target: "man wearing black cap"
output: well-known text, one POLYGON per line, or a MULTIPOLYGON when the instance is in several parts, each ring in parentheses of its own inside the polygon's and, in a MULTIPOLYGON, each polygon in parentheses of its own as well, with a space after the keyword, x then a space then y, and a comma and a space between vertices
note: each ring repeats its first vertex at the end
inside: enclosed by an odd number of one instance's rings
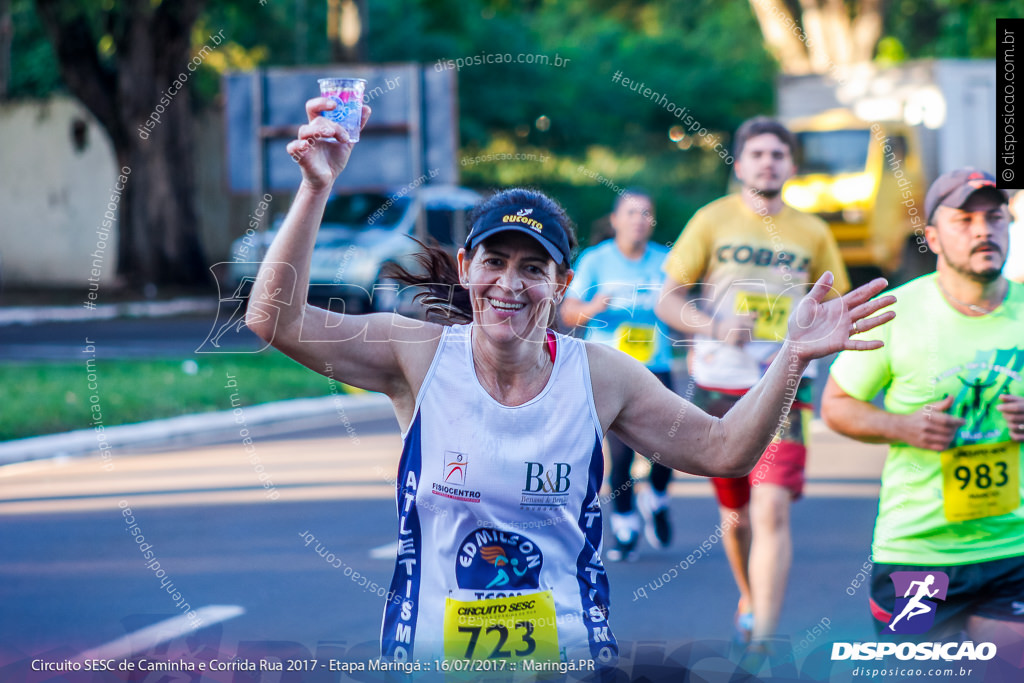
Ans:
POLYGON ((864 442, 891 444, 884 470, 872 550, 873 570, 870 605, 880 635, 920 632, 928 617, 896 622, 914 580, 919 583, 931 575, 937 586, 930 609, 935 620, 922 637, 932 642, 965 631, 971 639, 1003 645, 1024 639, 1024 508, 1021 504, 1021 443, 1024 439, 1024 287, 1001 276, 1008 245, 1007 198, 989 173, 968 167, 940 175, 925 197, 927 244, 938 255, 937 272, 917 278, 892 292, 897 298, 895 322, 885 329, 863 334, 857 338, 885 340, 884 348, 857 355, 842 352, 835 362, 823 397, 822 414, 830 428, 864 442), (885 410, 869 403, 881 389, 885 391, 885 410))

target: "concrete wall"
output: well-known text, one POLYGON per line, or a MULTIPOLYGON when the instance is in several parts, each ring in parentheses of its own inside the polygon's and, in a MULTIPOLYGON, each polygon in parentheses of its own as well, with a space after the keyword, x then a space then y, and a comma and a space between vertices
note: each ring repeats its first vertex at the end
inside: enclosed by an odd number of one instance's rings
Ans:
MULTIPOLYGON (((0 282, 4 286, 85 289, 92 274, 98 244, 103 242, 101 283, 105 286, 114 281, 117 253, 117 222, 111 229, 102 227, 109 202, 116 201, 117 166, 111 141, 94 117, 75 98, 60 96, 45 100, 0 103, 0 282), (75 144, 74 128, 78 127, 81 146, 75 144)), ((253 202, 249 197, 229 197, 225 179, 225 138, 222 112, 213 110, 196 120, 196 196, 200 236, 209 264, 229 259, 229 243, 245 231, 253 202)), ((275 211, 283 211, 287 206, 274 206, 275 211)))
MULTIPOLYGON (((97 249, 97 236, 117 175, 112 145, 94 118, 74 99, 61 97, 42 101, 21 101, 0 106, 0 267, 4 285, 59 286, 85 287, 94 258, 89 255, 97 249), (74 145, 73 130, 77 121, 81 131, 81 148, 74 145)), ((105 242, 103 280, 113 275, 117 255, 115 230, 105 242)))

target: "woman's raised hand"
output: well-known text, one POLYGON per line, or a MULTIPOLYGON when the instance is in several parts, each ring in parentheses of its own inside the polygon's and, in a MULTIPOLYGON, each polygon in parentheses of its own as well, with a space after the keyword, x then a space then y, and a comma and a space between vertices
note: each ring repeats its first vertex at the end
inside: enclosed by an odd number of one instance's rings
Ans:
MULTIPOLYGON (((337 106, 330 98, 318 97, 307 101, 305 106, 309 122, 299 127, 297 139, 287 145, 287 153, 299 164, 303 178, 303 184, 318 190, 330 187, 347 164, 355 143, 349 141, 348 134, 341 125, 320 115, 322 111, 333 109, 337 106)), ((360 126, 360 130, 365 126, 371 112, 370 106, 363 105, 360 126)))
POLYGON ((871 299, 886 288, 887 280, 878 278, 839 297, 825 301, 825 297, 832 287, 833 277, 832 272, 825 272, 818 280, 810 291, 799 303, 788 321, 788 338, 797 356, 804 360, 824 357, 843 350, 867 350, 880 348, 884 343, 880 340, 852 339, 853 335, 872 329, 886 323, 895 317, 895 311, 886 311, 873 317, 868 317, 897 301, 892 295, 871 299))

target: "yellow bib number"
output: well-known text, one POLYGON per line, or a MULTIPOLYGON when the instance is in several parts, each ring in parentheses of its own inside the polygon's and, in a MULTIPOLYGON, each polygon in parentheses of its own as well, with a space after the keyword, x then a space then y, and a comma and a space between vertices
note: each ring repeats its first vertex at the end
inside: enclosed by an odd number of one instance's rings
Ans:
POLYGON ((494 659, 552 661, 559 661, 558 639, 555 604, 551 590, 526 595, 471 601, 462 601, 446 598, 444 625, 444 653, 446 658, 473 660, 494 659))
POLYGON ((950 449, 941 453, 944 513, 948 521, 963 521, 1001 515, 1014 511, 1020 506, 1020 445, 1013 441, 994 444, 980 444, 950 449))
POLYGON ((648 363, 653 356, 655 343, 655 330, 654 326, 622 324, 615 331, 616 343, 616 348, 626 353, 642 363, 648 363))
POLYGON ((751 313, 755 313, 757 318, 753 331, 754 338, 775 341, 782 341, 787 335, 787 324, 792 304, 792 297, 780 295, 774 298, 767 295, 744 291, 739 291, 736 296, 735 313, 743 315, 751 313))

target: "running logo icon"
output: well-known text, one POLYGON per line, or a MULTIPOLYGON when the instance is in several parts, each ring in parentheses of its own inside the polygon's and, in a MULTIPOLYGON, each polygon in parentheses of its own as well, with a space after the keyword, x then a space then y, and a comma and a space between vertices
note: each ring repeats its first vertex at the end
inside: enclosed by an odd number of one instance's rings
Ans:
POLYGON ((513 595, 509 591, 536 590, 539 586, 540 573, 543 563, 543 554, 532 540, 520 534, 510 533, 481 527, 468 534, 460 545, 455 569, 458 588, 469 589, 506 591, 505 595, 513 595))
POLYGON ((451 451, 446 451, 443 475, 445 484, 461 486, 465 485, 468 465, 468 454, 451 451))
POLYGON ((478 504, 481 500, 481 492, 466 487, 468 474, 468 454, 454 451, 445 451, 442 462, 442 471, 440 480, 432 482, 431 493, 453 500, 478 504))
POLYGON ((886 628, 888 632, 907 635, 925 633, 933 626, 937 605, 936 600, 945 600, 947 592, 949 579, 945 573, 938 571, 909 572, 891 572, 890 577, 894 585, 896 597, 891 619, 886 628))

